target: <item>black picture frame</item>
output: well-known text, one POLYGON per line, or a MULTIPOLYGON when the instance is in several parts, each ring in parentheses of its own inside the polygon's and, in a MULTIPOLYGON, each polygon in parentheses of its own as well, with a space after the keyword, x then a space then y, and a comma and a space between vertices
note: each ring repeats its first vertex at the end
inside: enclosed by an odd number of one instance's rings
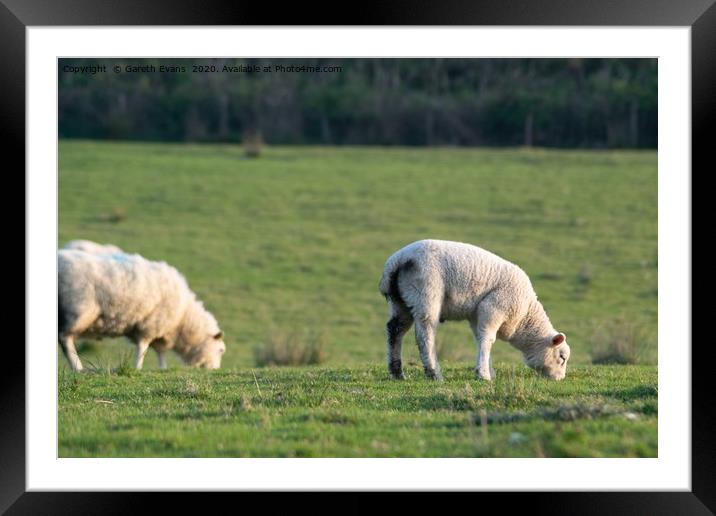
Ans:
MULTIPOLYGON (((714 168, 706 156, 712 145, 707 133, 709 122, 715 120, 716 90, 716 0, 615 0, 596 2, 589 0, 491 0, 476 2, 453 0, 429 3, 386 2, 364 3, 352 10, 349 3, 334 11, 321 7, 311 8, 302 3, 282 5, 280 9, 271 4, 183 0, 130 0, 120 3, 110 0, 0 0, 0 97, 1 113, 0 132, 4 161, 14 156, 15 170, 25 170, 25 28, 35 26, 172 25, 397 25, 630 26, 687 26, 691 28, 692 108, 692 181, 697 169, 703 174, 714 168)), ((528 503, 531 513, 570 514, 598 514, 627 512, 637 514, 713 514, 716 510, 716 457, 714 405, 710 398, 712 387, 707 385, 709 363, 707 347, 692 346, 692 491, 684 492, 479 493, 481 508, 493 503, 528 503)), ((26 492, 25 435, 25 354, 21 347, 4 346, 5 360, 17 366, 3 369, 0 397, 0 514, 124 514, 150 506, 148 498, 160 497, 165 510, 172 504, 185 510, 207 506, 183 493, 90 493, 26 492)), ((255 494, 213 494, 210 505, 218 507, 230 496, 241 496, 243 507, 266 503, 255 494)), ((354 503, 343 499, 341 509, 330 503, 333 510, 356 512, 375 503, 353 492, 354 503)), ((425 510, 433 499, 415 494, 401 504, 401 510, 411 510, 410 503, 425 510)), ((691 345, 690 329, 684 329, 684 345, 691 345)), ((272 496, 272 504, 281 503, 281 497, 272 496)), ((20 185, 25 195, 24 175, 20 185)))

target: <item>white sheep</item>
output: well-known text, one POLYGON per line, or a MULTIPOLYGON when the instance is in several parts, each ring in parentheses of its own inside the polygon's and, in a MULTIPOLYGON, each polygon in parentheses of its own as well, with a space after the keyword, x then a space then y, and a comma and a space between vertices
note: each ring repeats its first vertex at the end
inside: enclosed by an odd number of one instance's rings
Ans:
POLYGON ((390 318, 387 324, 387 355, 389 371, 396 378, 403 378, 401 358, 402 338, 415 321, 416 340, 427 377, 442 380, 435 344, 435 335, 438 323, 447 320, 468 320, 477 344, 476 372, 479 378, 491 380, 495 375, 490 354, 495 338, 505 340, 522 352, 526 364, 544 375, 557 380, 564 379, 570 352, 565 335, 554 329, 525 272, 517 266, 498 256, 478 247, 464 243, 434 240, 422 240, 410 244, 390 256, 386 262, 379 289, 389 302, 390 318))
POLYGON ((222 332, 212 314, 207 311, 189 288, 185 278, 174 268, 164 262, 149 261, 136 254, 92 254, 75 250, 58 250, 58 328, 59 340, 65 355, 73 370, 83 370, 74 342, 79 337, 101 338, 107 336, 126 336, 138 346, 135 368, 142 369, 144 357, 150 346, 157 352, 161 369, 166 367, 165 350, 172 349, 189 365, 217 369, 225 349, 222 332))
POLYGON ((93 254, 109 254, 124 253, 124 251, 115 245, 107 244, 100 244, 87 240, 73 240, 66 243, 63 249, 72 249, 87 252, 93 254))

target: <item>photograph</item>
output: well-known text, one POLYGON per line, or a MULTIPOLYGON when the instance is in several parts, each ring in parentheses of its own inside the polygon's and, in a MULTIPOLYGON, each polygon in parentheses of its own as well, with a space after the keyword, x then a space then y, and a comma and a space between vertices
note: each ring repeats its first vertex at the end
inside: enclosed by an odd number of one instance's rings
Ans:
POLYGON ((461 57, 147 58, 57 58, 57 457, 68 458, 659 458, 658 258, 659 59, 653 57, 473 58, 461 57))

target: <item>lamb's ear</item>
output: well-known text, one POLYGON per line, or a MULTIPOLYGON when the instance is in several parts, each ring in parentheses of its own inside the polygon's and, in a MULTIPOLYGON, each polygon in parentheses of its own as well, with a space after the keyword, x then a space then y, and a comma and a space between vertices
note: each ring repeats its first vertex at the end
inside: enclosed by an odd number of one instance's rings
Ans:
POLYGON ((566 336, 562 333, 557 333, 552 339, 552 344, 553 346, 557 346, 561 344, 566 340, 566 336))
POLYGON ((218 340, 219 339, 223 338, 223 331, 220 331, 214 335, 213 338, 218 340))

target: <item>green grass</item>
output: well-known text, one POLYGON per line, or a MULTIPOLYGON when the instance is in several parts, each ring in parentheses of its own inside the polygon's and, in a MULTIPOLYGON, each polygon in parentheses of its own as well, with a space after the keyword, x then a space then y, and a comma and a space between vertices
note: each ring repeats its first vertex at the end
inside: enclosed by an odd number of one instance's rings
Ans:
POLYGON ((567 382, 551 382, 523 367, 500 364, 495 382, 477 382, 471 369, 463 365, 445 364, 446 381, 440 384, 422 378, 422 368, 409 367, 407 381, 389 380, 383 367, 319 368, 275 368, 209 372, 188 370, 150 371, 128 376, 100 373, 61 375, 59 394, 60 456, 304 457, 535 457, 650 457, 657 455, 657 375, 655 366, 574 367, 567 382), (521 414, 518 423, 480 425, 482 411, 491 420, 504 414, 521 414), (563 409, 581 407, 576 416, 563 409))
MULTIPOLYGON (((459 240, 481 245, 526 269, 555 326, 567 335, 573 353, 566 382, 550 384, 538 380, 539 392, 563 393, 560 403, 581 402, 583 396, 611 397, 597 386, 610 377, 644 394, 631 402, 655 405, 656 378, 657 264, 657 161, 655 151, 567 151, 528 149, 267 147, 259 159, 246 159, 239 145, 188 145, 61 141, 59 156, 59 245, 75 237, 107 242, 178 267, 225 331, 227 350, 221 371, 211 375, 185 370, 172 354, 169 372, 156 372, 156 358, 149 356, 143 373, 67 375, 74 391, 96 415, 89 420, 76 410, 77 399, 60 391, 60 455, 254 455, 483 455, 656 455, 656 413, 632 421, 616 415, 571 422, 531 419, 490 428, 487 449, 479 425, 462 425, 470 410, 419 405, 417 417, 396 406, 459 396, 467 384, 477 392, 493 388, 477 382, 469 371, 476 352, 467 323, 442 324, 437 335, 442 358, 457 377, 439 386, 414 377, 410 382, 388 382, 384 371, 386 302, 376 290, 385 258, 402 246, 421 237, 459 240), (277 335, 320 335, 325 359, 323 365, 295 369, 257 368, 256 349, 277 335), (627 321, 641 337, 639 359, 644 367, 591 366, 592 352, 601 339, 615 339, 610 328, 627 321), (286 405, 256 399, 250 370, 286 393, 286 405), (374 393, 372 403, 385 409, 372 412, 349 396, 354 381, 358 390, 374 393), (206 397, 172 399, 190 379, 206 397), (326 392, 321 405, 309 406, 314 383, 326 392), (134 405, 122 402, 125 395, 140 403, 145 419, 131 417, 134 405), (526 434, 525 444, 505 445, 512 431, 526 434), (572 435, 564 442, 549 439, 549 431, 572 435), (215 429, 198 439, 205 417, 215 429), (113 405, 86 400, 117 395, 113 405), (322 421, 345 416, 352 423, 343 425, 322 421), (254 408, 241 413, 241 392, 254 408), (381 426, 393 432, 384 444, 381 426), (332 429, 327 435, 315 434, 317 428, 332 429)), ((101 370, 116 368, 133 349, 118 339, 87 347, 80 355, 101 370)), ((518 381, 532 382, 518 352, 502 341, 493 348, 494 359, 518 381)), ((411 330, 403 349, 408 364, 419 361, 411 330)), ((554 402, 528 389, 531 412, 554 402)), ((512 410, 507 401, 494 398, 485 410, 512 410)), ((67 369, 60 355, 60 375, 67 369)))

